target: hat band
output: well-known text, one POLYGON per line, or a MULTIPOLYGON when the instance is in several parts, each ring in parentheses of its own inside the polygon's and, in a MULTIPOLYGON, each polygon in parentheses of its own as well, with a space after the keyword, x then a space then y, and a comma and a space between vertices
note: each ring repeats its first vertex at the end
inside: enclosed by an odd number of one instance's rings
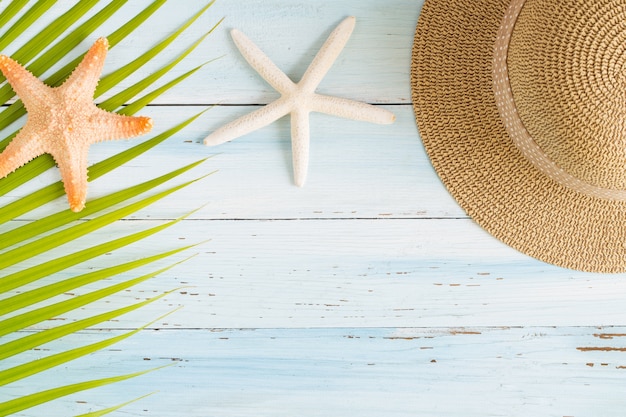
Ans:
POLYGON ((526 0, 512 0, 499 28, 494 48, 493 67, 493 81, 496 104, 508 134, 526 159, 530 162, 541 172, 559 184, 590 197, 622 201, 626 200, 626 190, 622 190, 605 188, 594 185, 575 177, 557 165, 541 148, 533 139, 525 127, 518 113, 515 101, 512 92, 508 72, 507 60, 509 44, 515 24, 526 0))

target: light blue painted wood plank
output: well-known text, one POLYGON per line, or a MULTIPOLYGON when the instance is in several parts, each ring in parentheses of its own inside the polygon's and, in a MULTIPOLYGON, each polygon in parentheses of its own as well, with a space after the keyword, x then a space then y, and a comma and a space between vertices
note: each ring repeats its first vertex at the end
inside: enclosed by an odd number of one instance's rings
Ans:
MULTIPOLYGON (((357 19, 357 26, 346 48, 321 85, 320 91, 363 101, 382 103, 410 102, 409 84, 410 50, 421 1, 395 0, 383 3, 373 0, 363 1, 359 0, 300 2, 285 0, 256 1, 236 0, 219 0, 202 17, 153 63, 120 85, 125 87, 172 59, 183 48, 189 45, 225 16, 224 24, 212 35, 183 63, 171 72, 171 79, 200 64, 219 57, 223 57, 207 66, 175 90, 158 99, 157 103, 237 103, 266 103, 276 97, 276 93, 249 68, 236 49, 228 33, 230 29, 237 28, 245 32, 291 77, 298 80, 330 32, 345 16, 354 15, 357 19)), ((135 33, 110 52, 105 66, 104 73, 129 61, 168 35, 207 2, 194 0, 177 0, 168 2, 135 33)), ((150 0, 134 0, 126 5, 80 46, 84 52, 97 37, 106 35, 148 4, 150 0)), ((3 53, 10 54, 29 37, 74 4, 69 1, 60 1, 42 18, 41 23, 30 29, 3 53)))
MULTIPOLYGON (((227 6, 225 28, 237 28, 243 31, 265 51, 272 60, 294 80, 299 79, 328 34, 344 18, 353 14, 357 20, 356 28, 344 51, 320 86, 320 91, 377 103, 410 101, 409 81, 410 54, 417 17, 423 1, 392 0, 383 3, 372 1, 330 1, 297 3, 287 0, 272 2, 256 0, 245 4, 245 8, 233 1, 220 3, 216 10, 227 6)), ((276 94, 252 72, 228 39, 221 44, 227 45, 228 57, 222 64, 231 71, 218 71, 224 74, 239 73, 232 77, 224 78, 220 86, 232 91, 232 95, 247 98, 253 103, 265 102, 276 94), (257 91, 257 95, 247 95, 246 90, 257 91), (258 96, 258 89, 262 89, 262 95, 258 96)))
MULTIPOLYGON (((608 339, 606 334, 624 334, 625 328, 574 327, 570 328, 529 327, 525 328, 340 329, 271 329, 208 331, 144 331, 110 351, 102 352, 31 381, 49 385, 60 380, 77 380, 86 376, 109 375, 168 364, 173 366, 128 382, 73 396, 60 402, 19 414, 23 416, 66 416, 74 412, 85 412, 156 391, 153 395, 112 415, 204 416, 406 416, 501 416, 524 415, 565 416, 621 416, 626 403, 622 391, 626 373, 626 353, 601 348, 624 348, 626 340, 618 336, 608 339), (583 352, 580 348, 598 349, 583 352)), ((82 343, 103 336, 96 334, 80 334, 75 340, 82 343)), ((3 395, 12 396, 24 390, 13 385, 6 388, 3 395)))
MULTIPOLYGON (((469 220, 398 220, 213 221, 189 220, 131 247, 72 268, 73 273, 88 272, 116 262, 124 262, 179 246, 211 240, 194 249, 154 266, 159 267, 197 253, 195 257, 145 284, 89 307, 88 312, 94 313, 122 306, 170 290, 182 288, 138 314, 103 327, 130 328, 143 325, 171 308, 184 307, 166 320, 169 329, 190 328, 404 327, 541 326, 593 326, 619 323, 623 316, 623 291, 626 275, 609 276, 569 271, 535 261, 494 240, 469 220)), ((121 233, 137 231, 159 222, 145 221, 119 222, 70 247, 61 247, 48 256, 63 254, 121 233)), ((66 299, 93 289, 119 281, 122 276, 102 283, 73 291, 59 298, 66 299)), ((43 325, 47 327, 85 316, 87 312, 79 311, 43 325)), ((55 282, 68 274, 51 275, 41 282, 55 282)), ((46 257, 39 257, 23 264, 27 265, 46 257)), ((144 273, 154 268, 143 268, 144 273)))
MULTIPOLYGON (((188 211, 205 206, 195 217, 210 219, 253 218, 397 218, 466 217, 441 184, 423 150, 410 106, 387 106, 399 118, 394 125, 381 126, 346 120, 319 114, 312 114, 312 129, 311 158, 308 181, 303 189, 293 185, 289 120, 285 118, 261 130, 217 147, 207 147, 200 143, 208 133, 239 115, 251 111, 251 107, 220 107, 212 109, 179 134, 123 167, 93 182, 89 189, 89 200, 140 181, 144 181, 205 157, 212 158, 183 178, 193 179, 217 170, 215 174, 143 212, 142 217, 159 218, 174 218, 188 211)), ((155 118, 157 134, 203 109, 192 107, 150 107, 141 113, 155 118)), ((146 140, 148 136, 127 141, 105 142, 92 146, 89 155, 91 164, 146 140)), ((0 204, 5 204, 60 178, 57 169, 52 169, 25 186, 0 199, 0 204)), ((45 211, 65 208, 65 196, 45 211)), ((29 219, 42 215, 40 211, 24 216, 29 219)))

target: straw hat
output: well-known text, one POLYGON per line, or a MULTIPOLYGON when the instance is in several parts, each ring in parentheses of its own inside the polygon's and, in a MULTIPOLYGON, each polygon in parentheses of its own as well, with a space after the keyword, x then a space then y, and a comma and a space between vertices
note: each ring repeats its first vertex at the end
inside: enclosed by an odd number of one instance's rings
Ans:
POLYGON ((426 0, 416 30, 411 74, 414 107, 419 130, 433 166, 450 192, 473 219, 491 234, 522 252, 552 264, 585 271, 616 272, 626 271, 626 0, 426 0))

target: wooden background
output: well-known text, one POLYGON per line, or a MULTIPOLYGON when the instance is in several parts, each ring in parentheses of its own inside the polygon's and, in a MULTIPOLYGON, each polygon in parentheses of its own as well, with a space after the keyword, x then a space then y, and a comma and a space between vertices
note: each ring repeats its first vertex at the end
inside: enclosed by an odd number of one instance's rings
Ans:
MULTIPOLYGON (((146 241, 79 266, 79 271, 134 259, 185 243, 203 243, 177 258, 196 256, 150 281, 89 308, 91 313, 178 288, 159 302, 101 327, 45 346, 48 353, 143 325, 175 308, 182 308, 114 347, 0 390, 2 398, 85 378, 110 376, 170 364, 174 365, 125 382, 79 394, 18 414, 22 416, 68 416, 95 410, 156 392, 112 415, 125 416, 623 416, 626 411, 626 363, 625 276, 581 273, 546 265, 508 248, 477 227, 447 194, 430 165, 422 147, 412 111, 409 76, 412 41, 422 2, 406 0, 220 0, 161 57, 166 61, 225 16, 225 21, 194 53, 171 73, 171 79, 203 62, 216 59, 141 113, 155 118, 155 134, 208 107, 217 105, 186 129, 127 166, 90 183, 90 199, 208 156, 212 157, 187 175, 186 180, 217 172, 145 210, 89 237, 94 243, 115 232, 140 230, 201 208, 189 218, 146 241), (380 105, 396 113, 396 124, 381 126, 312 114, 311 161, 307 186, 293 187, 288 118, 219 147, 206 147, 200 142, 212 130, 277 98, 277 94, 242 60, 227 32, 233 27, 245 32, 291 79, 298 80, 332 29, 349 14, 357 18, 355 33, 317 91, 380 105)), ((136 33, 109 52, 104 73, 118 67, 164 37, 203 6, 206 1, 171 0, 136 33)), ((146 139, 98 144, 91 149, 90 162, 95 162, 146 139)), ((85 42, 84 48, 149 2, 132 0, 116 16, 114 21, 85 42)), ((58 178, 58 171, 52 170, 0 200, 2 204, 58 178)), ((52 20, 74 2, 61 1, 43 18, 52 20)), ((66 199, 59 199, 42 211, 63 209, 66 199)), ((80 316, 80 312, 57 319, 65 322, 80 316)), ((32 212, 17 222, 36 218, 41 212, 32 212)), ((43 352, 35 351, 19 356, 36 358, 43 352)), ((60 247, 55 255, 73 249, 60 247)))

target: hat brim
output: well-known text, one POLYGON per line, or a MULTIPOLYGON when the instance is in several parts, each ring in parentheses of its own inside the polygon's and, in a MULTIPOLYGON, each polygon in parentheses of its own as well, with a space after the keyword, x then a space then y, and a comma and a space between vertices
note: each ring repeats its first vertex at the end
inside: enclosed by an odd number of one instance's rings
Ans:
POLYGON ((492 235, 519 251, 546 262, 571 269, 598 272, 626 272, 626 203, 590 197, 560 185, 537 170, 518 150, 508 135, 502 122, 494 98, 492 73, 493 51, 497 32, 508 5, 508 0, 427 0, 420 14, 414 39, 411 74, 412 96, 418 129, 432 164, 448 190, 470 217, 492 235))

